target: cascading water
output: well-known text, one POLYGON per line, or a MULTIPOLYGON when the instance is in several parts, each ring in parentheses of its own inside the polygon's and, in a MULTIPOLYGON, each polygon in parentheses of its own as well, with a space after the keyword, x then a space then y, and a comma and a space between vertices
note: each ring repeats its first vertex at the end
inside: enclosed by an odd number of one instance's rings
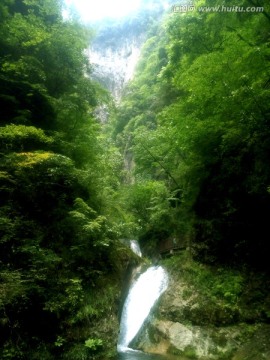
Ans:
POLYGON ((133 252, 140 257, 142 256, 142 255, 139 244, 137 240, 130 240, 130 247, 133 252))
POLYGON ((118 352, 124 352, 129 350, 128 346, 137 334, 150 312, 153 306, 162 293, 166 290, 168 283, 168 276, 164 269, 160 265, 151 267, 139 277, 131 288, 125 302, 123 309, 120 326, 120 332, 118 346, 118 352))

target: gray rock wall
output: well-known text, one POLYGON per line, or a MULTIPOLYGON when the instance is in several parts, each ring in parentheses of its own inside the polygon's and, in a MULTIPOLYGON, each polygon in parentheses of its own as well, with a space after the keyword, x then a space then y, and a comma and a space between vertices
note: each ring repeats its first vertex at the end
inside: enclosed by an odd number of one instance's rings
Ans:
POLYGON ((133 347, 146 352, 164 354, 172 354, 189 358, 203 360, 270 360, 270 325, 262 323, 247 323, 245 318, 242 314, 241 308, 237 309, 227 307, 217 301, 216 303, 207 298, 202 297, 199 291, 183 280, 175 279, 172 276, 169 287, 156 306, 151 316, 133 343, 133 347))

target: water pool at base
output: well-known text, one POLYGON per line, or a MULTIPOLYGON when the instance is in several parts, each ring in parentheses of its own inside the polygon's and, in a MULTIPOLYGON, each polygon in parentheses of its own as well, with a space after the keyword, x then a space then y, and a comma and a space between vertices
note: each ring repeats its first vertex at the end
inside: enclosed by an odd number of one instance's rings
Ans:
POLYGON ((138 351, 133 351, 132 350, 128 351, 119 353, 118 354, 117 360, 187 360, 187 358, 185 357, 171 355, 167 355, 149 354, 138 351))

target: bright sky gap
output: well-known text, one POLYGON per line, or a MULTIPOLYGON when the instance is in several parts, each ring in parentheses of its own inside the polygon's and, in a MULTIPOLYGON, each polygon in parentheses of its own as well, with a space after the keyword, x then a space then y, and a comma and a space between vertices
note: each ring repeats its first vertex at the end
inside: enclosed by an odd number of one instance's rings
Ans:
POLYGON ((96 20, 99 20, 103 18, 117 18, 122 17, 137 10, 141 4, 141 0, 97 0, 99 1, 93 0, 65 0, 66 4, 68 8, 75 8, 83 22, 88 22, 96 20))

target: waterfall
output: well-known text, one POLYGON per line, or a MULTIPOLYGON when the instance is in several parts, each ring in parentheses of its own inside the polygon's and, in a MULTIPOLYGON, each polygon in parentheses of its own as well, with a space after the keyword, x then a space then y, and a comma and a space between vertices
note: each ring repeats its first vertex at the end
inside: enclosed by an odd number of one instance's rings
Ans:
POLYGON ((162 293, 166 290, 168 283, 168 277, 164 269, 160 266, 153 266, 143 273, 139 277, 131 288, 125 302, 123 309, 120 326, 120 332, 118 346, 118 351, 123 352, 127 350, 129 345, 139 331, 150 312, 153 306, 162 293))
POLYGON ((142 255, 139 244, 137 240, 130 240, 130 247, 133 252, 140 257, 142 256, 142 255))

